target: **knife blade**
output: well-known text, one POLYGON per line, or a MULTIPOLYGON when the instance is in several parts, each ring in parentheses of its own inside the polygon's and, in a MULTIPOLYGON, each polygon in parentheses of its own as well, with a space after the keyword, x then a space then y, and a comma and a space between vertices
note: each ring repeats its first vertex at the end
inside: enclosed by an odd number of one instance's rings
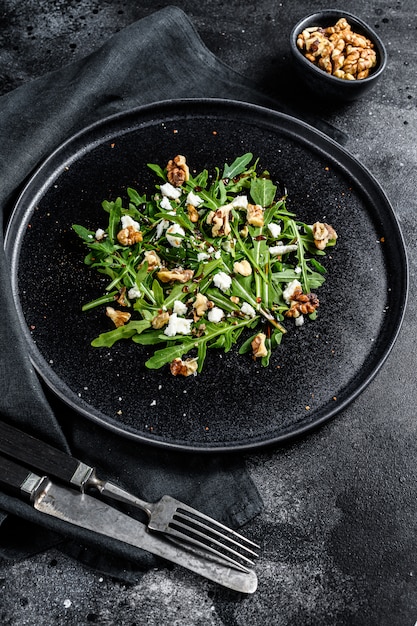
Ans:
POLYGON ((145 525, 121 512, 100 500, 65 486, 57 485, 46 476, 40 476, 7 458, 0 456, 0 486, 21 496, 28 500, 36 510, 76 526, 142 549, 172 562, 223 586, 242 593, 251 594, 255 592, 257 587, 257 576, 253 570, 241 571, 233 568, 213 558, 201 556, 190 548, 183 547, 163 536, 149 533, 145 525))

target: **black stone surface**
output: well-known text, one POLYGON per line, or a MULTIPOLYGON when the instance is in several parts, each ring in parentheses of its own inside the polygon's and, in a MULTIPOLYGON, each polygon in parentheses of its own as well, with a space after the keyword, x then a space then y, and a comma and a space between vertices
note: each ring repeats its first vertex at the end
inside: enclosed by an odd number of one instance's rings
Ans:
MULTIPOLYGON (((204 3, 183 2, 180 7, 189 15, 208 47, 230 66, 267 87, 301 114, 317 114, 347 136, 346 146, 382 183, 400 220, 409 253, 410 273, 410 302, 399 338, 385 365, 362 395, 333 421, 307 437, 286 445, 246 455, 247 464, 265 502, 265 511, 245 530, 263 546, 258 564, 259 589, 252 597, 241 598, 177 568, 153 569, 136 585, 123 584, 84 567, 52 550, 22 562, 0 566, 0 619, 2 624, 176 624, 234 626, 250 624, 301 625, 413 626, 417 621, 416 512, 416 432, 415 335, 417 324, 415 309, 416 277, 417 88, 416 67, 417 20, 414 1, 351 1, 347 8, 377 29, 389 52, 386 74, 365 100, 339 107, 321 105, 292 84, 288 37, 292 26, 302 16, 330 5, 321 1, 260 0, 256 3, 209 0, 204 3)), ((30 1, 23 3, 11 0, 0 4, 0 93, 4 93, 31 79, 90 53, 119 29, 171 3, 149 2, 30 1)), ((345 3, 333 2, 334 8, 345 8, 345 3)))

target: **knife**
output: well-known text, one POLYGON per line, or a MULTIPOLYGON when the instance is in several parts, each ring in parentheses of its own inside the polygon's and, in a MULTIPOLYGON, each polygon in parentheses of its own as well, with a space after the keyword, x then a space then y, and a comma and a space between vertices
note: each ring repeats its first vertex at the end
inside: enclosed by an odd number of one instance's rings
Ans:
POLYGON ((101 501, 84 493, 55 484, 46 476, 40 476, 7 458, 0 456, 0 486, 23 497, 30 502, 36 510, 81 528, 89 530, 104 536, 113 538, 126 544, 137 547, 182 566, 191 571, 232 590, 248 594, 255 593, 257 586, 257 576, 253 570, 241 571, 231 567, 209 556, 203 557, 191 548, 182 547, 164 536, 149 533, 145 525, 101 501))

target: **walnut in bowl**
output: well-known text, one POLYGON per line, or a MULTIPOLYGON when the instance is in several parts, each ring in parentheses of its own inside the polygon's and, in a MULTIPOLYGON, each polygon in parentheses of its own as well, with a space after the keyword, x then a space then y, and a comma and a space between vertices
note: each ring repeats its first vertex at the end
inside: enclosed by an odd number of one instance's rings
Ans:
POLYGON ((387 56, 384 44, 372 29, 364 22, 350 13, 329 9, 314 14, 301 20, 291 31, 290 44, 295 67, 303 83, 321 99, 347 101, 355 100, 364 95, 378 80, 385 69, 387 56))

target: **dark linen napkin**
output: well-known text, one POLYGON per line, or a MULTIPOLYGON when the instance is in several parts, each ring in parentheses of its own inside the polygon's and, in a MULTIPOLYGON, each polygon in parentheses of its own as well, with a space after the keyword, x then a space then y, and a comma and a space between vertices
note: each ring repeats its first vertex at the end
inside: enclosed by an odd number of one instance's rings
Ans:
MULTIPOLYGON (((4 227, 17 194, 32 171, 48 154, 75 131, 105 116, 155 101, 195 97, 220 97, 244 100, 260 104, 268 101, 247 81, 217 59, 204 45, 186 15, 179 8, 169 7, 137 22, 115 35, 98 50, 86 58, 28 83, 0 98, 0 205, 4 227)), ((153 448, 124 439, 78 416, 45 389, 32 368, 21 335, 11 295, 7 265, 1 245, 0 260, 0 282, 2 311, 0 327, 0 418, 18 426, 71 453, 81 460, 99 468, 100 475, 111 479, 151 502, 167 492, 234 527, 239 527, 259 513, 262 507, 262 501, 246 470, 244 461, 236 456, 184 454, 153 448)), ((30 505, 0 491, 0 559, 20 559, 53 546, 97 569, 124 580, 136 580, 145 569, 160 561, 146 553, 67 525, 37 512, 30 505)))

